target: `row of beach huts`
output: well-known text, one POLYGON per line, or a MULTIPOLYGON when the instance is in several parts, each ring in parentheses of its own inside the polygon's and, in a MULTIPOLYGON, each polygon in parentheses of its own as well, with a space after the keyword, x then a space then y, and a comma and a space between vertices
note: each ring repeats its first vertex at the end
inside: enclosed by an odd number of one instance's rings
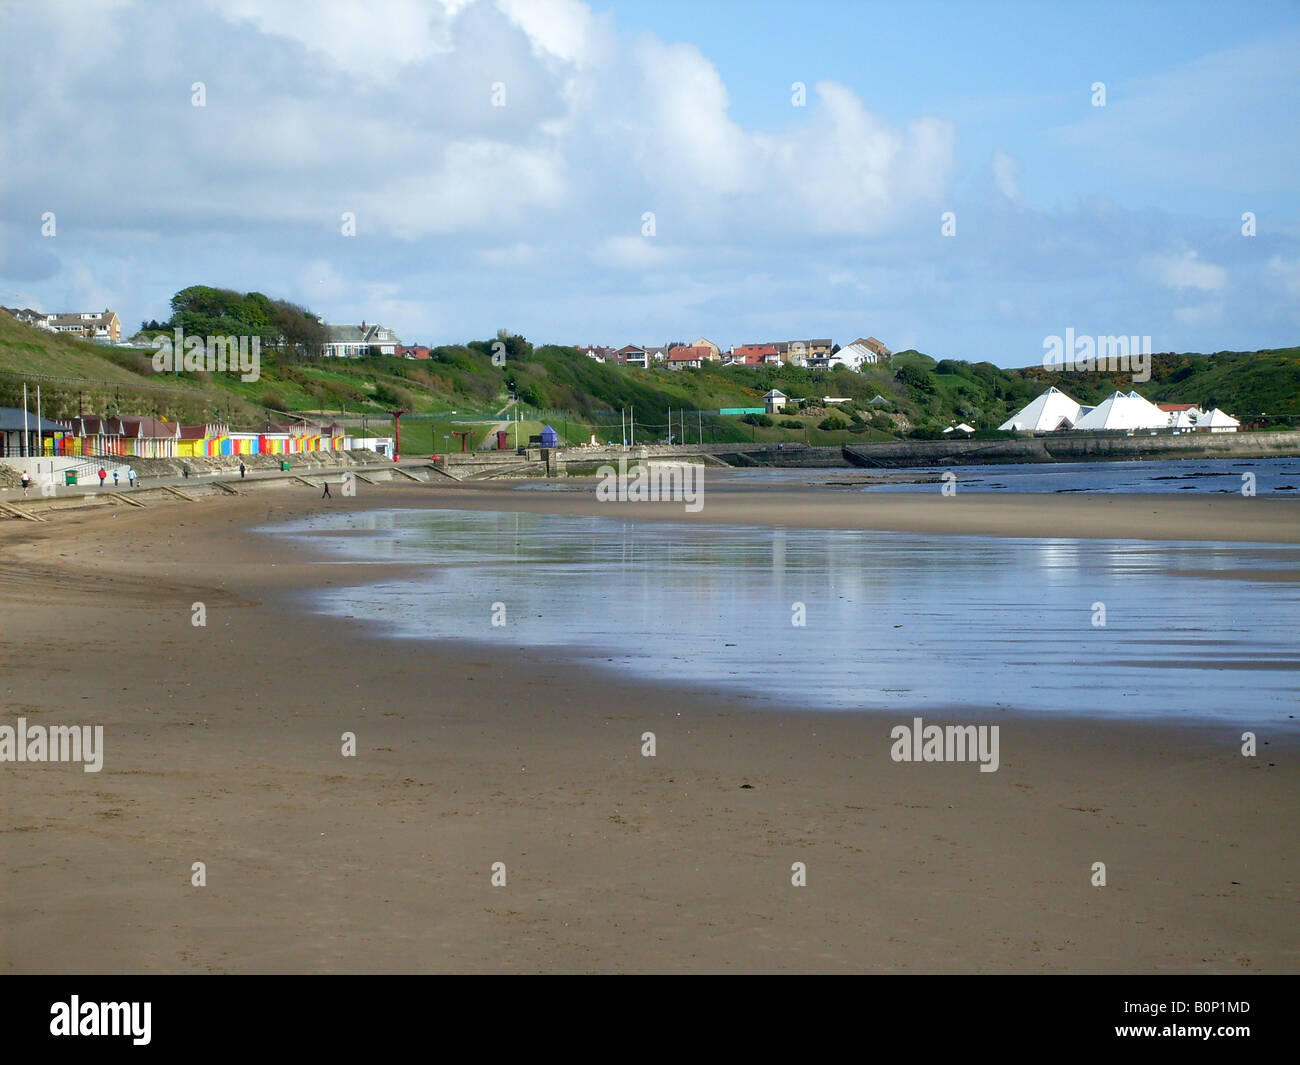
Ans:
POLYGON ((53 457, 131 457, 164 459, 256 455, 276 455, 365 449, 387 454, 392 446, 391 438, 353 437, 337 424, 317 425, 302 421, 267 424, 261 431, 240 431, 218 422, 188 424, 150 416, 82 416, 51 421, 19 408, 0 408, 0 458, 53 457))

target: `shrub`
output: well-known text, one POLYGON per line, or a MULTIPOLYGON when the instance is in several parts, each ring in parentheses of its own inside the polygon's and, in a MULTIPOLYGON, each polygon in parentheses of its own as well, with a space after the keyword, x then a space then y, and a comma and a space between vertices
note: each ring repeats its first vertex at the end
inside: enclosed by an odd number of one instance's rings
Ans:
POLYGON ((847 423, 839 417, 831 415, 825 418, 817 424, 819 429, 827 431, 833 431, 842 430, 846 427, 847 423))
POLYGON ((775 424, 773 419, 769 416, 765 414, 749 414, 743 416, 741 420, 748 424, 761 427, 770 427, 775 424))
POLYGON ((372 396, 375 401, 383 406, 409 410, 413 408, 414 402, 412 394, 403 388, 385 383, 379 383, 375 388, 372 396))
POLYGON ((779 423, 781 428, 795 430, 801 430, 805 427, 803 423, 794 419, 784 419, 779 423))
POLYGON ((912 365, 904 365, 899 367, 894 376, 901 383, 923 393, 935 393, 935 387, 930 380, 928 375, 922 370, 912 365))

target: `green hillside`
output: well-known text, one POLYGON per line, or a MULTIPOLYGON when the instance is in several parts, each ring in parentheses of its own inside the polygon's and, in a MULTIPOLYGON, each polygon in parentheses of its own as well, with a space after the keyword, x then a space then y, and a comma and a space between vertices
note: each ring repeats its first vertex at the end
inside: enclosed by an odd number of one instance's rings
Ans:
MULTIPOLYGON (((391 434, 390 409, 403 409, 403 450, 414 453, 461 447, 455 432, 470 432, 466 447, 475 447, 517 412, 529 423, 520 428, 523 439, 548 422, 569 442, 618 439, 623 409, 635 409, 637 441, 665 440, 671 412, 674 438, 694 441, 783 440, 822 444, 940 434, 945 426, 964 420, 986 433, 1051 384, 1085 404, 1096 403, 1115 390, 1136 389, 1152 400, 1219 406, 1248 423, 1300 426, 1300 349, 1153 356, 1151 381, 1133 384, 1127 375, 999 368, 988 362, 937 360, 914 350, 897 354, 887 365, 815 372, 786 366, 640 370, 600 364, 564 346, 534 347, 523 338, 500 333, 494 339, 434 348, 429 361, 373 356, 350 360, 310 357, 263 348, 259 381, 246 383, 227 373, 155 373, 150 350, 112 348, 40 331, 0 313, 0 405, 19 405, 22 384, 41 385, 43 412, 50 418, 84 413, 137 413, 187 421, 218 420, 247 429, 286 412, 337 419, 379 435, 391 434), (796 401, 785 415, 745 421, 715 414, 722 407, 761 407, 763 392, 777 387, 796 401), (851 401, 826 410, 820 400, 828 395, 851 401), (493 365, 493 349, 506 351, 505 366, 493 365)), ((225 307, 217 324, 231 330, 246 326, 237 306, 225 307)), ((257 296, 252 306, 282 315, 301 311, 257 296)), ((221 291, 189 288, 183 294, 221 291)), ((170 323, 149 323, 161 331, 170 323)))

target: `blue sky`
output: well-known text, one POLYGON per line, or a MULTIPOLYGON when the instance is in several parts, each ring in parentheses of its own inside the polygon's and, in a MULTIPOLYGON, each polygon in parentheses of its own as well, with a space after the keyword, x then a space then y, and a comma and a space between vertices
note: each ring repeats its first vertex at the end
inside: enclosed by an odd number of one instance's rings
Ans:
POLYGON ((330 321, 383 321, 411 342, 453 343, 509 328, 542 343, 656 343, 705 335, 723 345, 774 339, 876 335, 891 347, 1016 366, 1038 362, 1049 335, 1150 335, 1155 350, 1251 349, 1300 343, 1300 122, 1300 6, 1294 3, 1038 4, 512 0, 395 0, 344 2, 82 0, 3 8, 0 44, 0 302, 57 311, 112 306, 129 326, 166 314, 169 295, 188 284, 209 283, 299 300, 330 321), (792 83, 806 85, 806 107, 792 106, 792 83), (1093 107, 1092 83, 1105 83, 1106 107, 1093 107), (1242 235, 1242 213, 1255 213, 1256 236, 1242 235), (204 82, 205 107, 192 107, 193 82, 204 82), (343 212, 356 216, 356 236, 342 234, 343 212), (943 213, 955 215, 956 235, 941 235, 943 213), (57 233, 41 235, 44 213, 54 212, 57 233))

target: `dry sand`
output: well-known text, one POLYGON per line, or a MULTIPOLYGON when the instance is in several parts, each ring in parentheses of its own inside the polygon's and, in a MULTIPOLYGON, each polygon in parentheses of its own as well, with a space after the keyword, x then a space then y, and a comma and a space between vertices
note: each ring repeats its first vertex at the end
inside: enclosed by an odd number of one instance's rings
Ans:
MULTIPOLYGON (((826 971, 909 972, 1300 972, 1296 872, 1300 786, 1294 744, 1263 734, 1258 758, 1241 757, 1239 728, 1193 730, 1001 717, 1001 770, 982 775, 973 764, 897 764, 888 757, 893 717, 754 712, 742 696, 610 680, 537 650, 511 654, 375 640, 351 622, 295 613, 287 592, 376 576, 375 567, 318 566, 289 544, 248 534, 248 527, 320 509, 431 506, 611 514, 588 496, 487 487, 359 486, 359 497, 322 503, 310 488, 256 491, 244 498, 67 513, 46 525, 0 524, 4 671, 0 679, 0 724, 104 724, 108 752, 98 775, 74 765, 0 764, 0 970, 9 972, 826 971), (357 733, 358 757, 340 757, 342 732, 357 733), (640 756, 644 731, 657 733, 658 757, 640 756), (791 863, 807 863, 807 887, 791 886, 791 863), (194 861, 206 862, 207 887, 190 886, 194 861), (190 625, 194 602, 206 603, 207 628, 190 625), (492 863, 506 863, 507 886, 490 885, 492 863), (1090 886, 1096 861, 1106 862, 1108 886, 1090 886)), ((885 497, 785 488, 712 492, 701 515, 635 504, 616 511, 645 518, 1054 536, 1124 536, 1297 543, 1300 501, 1217 497, 885 497)))

